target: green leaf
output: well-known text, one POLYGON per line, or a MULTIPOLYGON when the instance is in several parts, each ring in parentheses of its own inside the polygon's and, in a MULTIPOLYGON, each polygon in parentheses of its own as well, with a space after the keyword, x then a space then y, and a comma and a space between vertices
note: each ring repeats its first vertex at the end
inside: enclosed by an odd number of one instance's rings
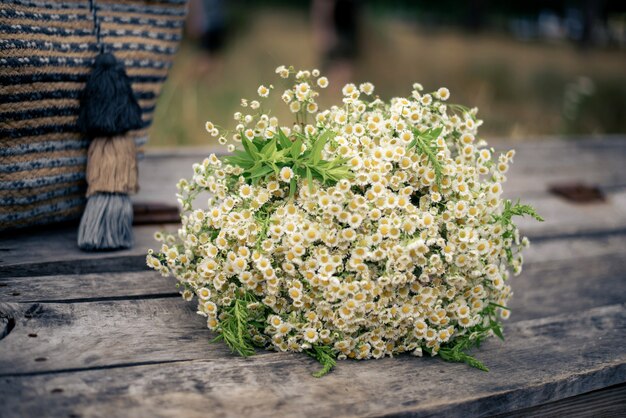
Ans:
POLYGON ((327 130, 323 132, 317 137, 317 140, 320 140, 325 144, 329 141, 333 139, 337 134, 333 131, 331 130, 327 130))
POLYGON ((502 330, 499 324, 493 324, 492 330, 497 337, 504 341, 504 336, 502 332, 502 330))
POLYGON ((297 138, 301 139, 302 141, 306 141, 307 139, 307 137, 303 134, 295 131, 291 134, 297 138))
POLYGON ((270 159, 273 155, 277 149, 276 145, 276 141, 277 140, 273 139, 269 141, 263 146, 263 147, 260 152, 266 159, 270 159))
POLYGON ((247 159, 245 158, 250 159, 250 158, 249 154, 245 151, 237 149, 230 154, 230 156, 234 156, 240 158, 247 159))
POLYGON ((309 192, 313 193, 313 178, 311 170, 309 167, 306 167, 306 175, 309 191, 309 192))
POLYGON ((352 178, 353 174, 351 170, 346 166, 338 166, 330 168, 326 171, 326 175, 331 179, 335 181, 348 178, 352 178))
POLYGON ((295 177, 292 177, 290 181, 289 192, 289 197, 292 198, 295 196, 296 189, 297 183, 295 177))
POLYGON ((521 205, 519 199, 513 207, 511 200, 507 200, 505 203, 505 213, 502 214, 510 220, 514 216, 523 216, 528 215, 532 217, 538 221, 543 222, 544 220, 536 211, 532 206, 528 205, 521 205))
POLYGON ((239 166, 245 169, 249 168, 254 165, 254 161, 248 158, 246 158, 230 155, 232 156, 228 156, 224 157, 224 161, 229 164, 239 166))
POLYGON ((254 137, 252 140, 252 142, 255 146, 258 151, 260 152, 261 149, 265 146, 267 142, 265 138, 258 137, 254 137))
POLYGON ((301 152, 302 144, 303 143, 301 139, 297 138, 293 143, 290 150, 291 155, 294 160, 297 159, 301 152))
POLYGON ((322 152, 327 142, 336 136, 336 133, 330 130, 326 130, 317 137, 313 144, 311 151, 311 157, 313 164, 318 164, 321 160, 322 152))
POLYGON ((325 171, 320 169, 319 167, 311 167, 312 172, 319 178, 321 179, 324 184, 328 179, 328 178, 325 173, 325 171))
POLYGON ((507 307, 493 302, 489 302, 489 305, 500 308, 505 310, 510 311, 510 308, 507 307))
POLYGON ((218 326, 218 332, 221 334, 213 340, 216 341, 222 340, 235 352, 244 357, 253 355, 255 352, 250 331, 250 312, 247 306, 249 301, 245 299, 240 299, 236 298, 230 307, 225 310, 226 316, 218 326))
POLYGON ((278 132, 278 138, 282 149, 286 149, 290 148, 291 144, 291 142, 289 139, 279 127, 278 132))
POLYGON ((440 127, 433 129, 428 130, 424 133, 424 137, 432 141, 438 139, 441 134, 444 128, 440 126, 440 127))
POLYGON ((254 144, 249 140, 245 139, 247 138, 242 138, 242 143, 244 147, 245 150, 250 157, 255 160, 259 160, 260 156, 258 150, 254 144))
POLYGON ((249 167, 254 164, 254 159, 252 159, 250 155, 245 151, 241 150, 235 150, 232 154, 224 157, 224 161, 230 164, 237 165, 245 168, 249 167))
POLYGON ((272 167, 267 165, 263 165, 263 166, 257 168, 249 172, 250 176, 250 180, 251 179, 262 177, 270 173, 274 172, 274 171, 272 167))
POLYGON ((464 362, 470 366, 486 372, 490 371, 484 364, 475 358, 462 351, 451 349, 440 349, 439 354, 444 361, 455 362, 464 362))
MULTIPOLYGON (((533 206, 520 204, 519 199, 515 205, 509 200, 504 200, 504 207, 500 215, 494 215, 493 218, 494 222, 500 222, 503 227, 504 232, 503 232, 502 237, 506 239, 513 237, 513 227, 516 227, 512 221, 512 216, 522 216, 529 215, 540 222, 545 220, 534 210, 533 206)), ((511 248, 505 248, 505 251, 509 264, 513 263, 514 256, 511 248)))
POLYGON ((424 132, 420 132, 415 128, 413 128, 414 140, 408 145, 412 147, 416 147, 419 152, 427 156, 429 162, 435 172, 436 182, 440 186, 443 175, 443 165, 437 158, 438 147, 436 143, 437 138, 439 137, 443 129, 442 127, 434 129, 430 129, 424 132))

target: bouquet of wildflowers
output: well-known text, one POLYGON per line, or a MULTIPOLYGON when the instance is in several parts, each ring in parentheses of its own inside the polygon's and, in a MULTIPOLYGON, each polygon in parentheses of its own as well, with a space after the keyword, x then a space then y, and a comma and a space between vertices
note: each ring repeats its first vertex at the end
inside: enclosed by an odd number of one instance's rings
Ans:
POLYGON ((540 219, 531 207, 502 199, 502 185, 514 156, 513 150, 496 157, 484 141, 477 139, 477 110, 446 103, 451 93, 444 87, 428 94, 416 83, 409 98, 393 98, 388 103, 375 96, 372 83, 348 84, 343 89, 343 103, 323 110, 317 105, 318 90, 327 87, 329 81, 317 71, 299 71, 281 66, 276 71, 281 78, 293 80, 293 85, 281 95, 296 121, 283 126, 262 104, 275 87, 259 86, 259 100, 241 100, 244 111, 235 113, 236 128, 229 132, 208 121, 205 128, 223 144, 231 141, 243 144, 239 150, 230 142, 228 157, 211 156, 194 166, 192 179, 179 181, 179 198, 183 208, 182 225, 177 235, 156 234, 162 246, 159 252, 150 252, 146 263, 164 275, 175 275, 185 301, 197 297, 199 314, 206 317, 208 327, 241 356, 252 355, 257 347, 281 351, 304 352, 315 358, 324 366, 317 376, 327 373, 338 359, 376 359, 406 352, 419 356, 425 353, 487 370, 485 366, 466 352, 492 334, 502 338, 501 319, 509 316, 507 302, 511 296, 509 269, 516 275, 522 270, 521 250, 529 241, 520 237, 511 217, 528 214, 540 219))

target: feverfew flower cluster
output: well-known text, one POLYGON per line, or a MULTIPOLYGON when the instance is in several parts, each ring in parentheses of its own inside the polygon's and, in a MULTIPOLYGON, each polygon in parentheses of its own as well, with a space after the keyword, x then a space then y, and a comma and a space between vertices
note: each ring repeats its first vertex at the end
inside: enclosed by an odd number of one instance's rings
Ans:
POLYGON ((222 141, 243 142, 250 157, 259 158, 252 168, 243 159, 223 160, 214 155, 195 165, 192 179, 179 181, 180 201, 183 206, 182 225, 177 236, 156 235, 163 243, 159 252, 148 254, 148 265, 166 275, 175 275, 185 300, 198 299, 198 311, 232 348, 244 355, 251 354, 250 344, 280 351, 306 352, 321 361, 328 372, 336 358, 370 359, 405 353, 440 355, 447 360, 481 364, 463 351, 492 334, 501 336, 500 319, 508 317, 507 302, 511 296, 509 268, 517 275, 522 269, 521 247, 529 245, 511 221, 512 215, 535 214, 530 207, 502 202, 502 188, 514 151, 498 155, 477 137, 477 110, 447 103, 450 93, 445 87, 429 93, 415 83, 410 96, 385 102, 375 96, 372 83, 348 84, 343 89, 343 104, 320 110, 315 99, 329 81, 317 71, 299 71, 281 66, 276 71, 280 77, 294 80, 293 87, 279 94, 296 117, 296 123, 283 126, 261 104, 275 86, 259 86, 257 100, 241 100, 244 111, 235 113, 236 129, 230 133, 208 122, 207 130, 222 141), (344 171, 316 168, 320 161, 332 161, 344 171), (319 157, 305 158, 319 140, 319 157))

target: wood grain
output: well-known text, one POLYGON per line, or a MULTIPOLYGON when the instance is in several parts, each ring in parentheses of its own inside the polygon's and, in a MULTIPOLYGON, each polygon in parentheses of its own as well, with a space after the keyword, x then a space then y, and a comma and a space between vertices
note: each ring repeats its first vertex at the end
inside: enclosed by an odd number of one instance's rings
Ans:
MULTIPOLYGON (((6 300, 21 300, 25 303, 7 303, 17 324, 9 337, 0 343, 0 375, 10 368, 15 372, 25 373, 144 362, 207 358, 216 348, 207 343, 210 337, 202 317, 195 313, 195 302, 186 303, 176 294, 173 278, 163 278, 154 272, 144 272, 0 279, 0 283, 8 283, 0 292, 18 292, 18 296, 7 296, 6 300), (50 361, 36 362, 32 360, 45 356, 50 361), (62 341, 72 341, 71 348, 67 347, 62 341), (36 340, 28 335, 37 334, 36 340), (148 351, 142 344, 150 346, 148 351)), ((531 264, 520 277, 511 280, 515 295, 511 303, 513 313, 505 328, 506 335, 514 322, 566 313, 574 313, 591 308, 623 302, 626 298, 626 259, 623 252, 616 254, 531 264)), ((218 352, 224 352, 224 347, 218 343, 218 352)))
POLYGON ((121 410, 126 415, 149 416, 280 417, 389 416, 425 416, 476 417, 503 413, 569 397, 626 381, 626 354, 621 347, 626 341, 626 311, 623 305, 614 305, 567 315, 520 322, 512 325, 507 343, 489 340, 476 355, 490 366, 490 373, 485 373, 460 364, 444 364, 438 359, 401 356, 397 358, 364 362, 344 361, 329 375, 321 379, 311 378, 310 373, 318 367, 304 355, 276 353, 244 358, 224 356, 215 359, 25 376, 5 376, 0 379, 0 407, 6 417, 45 415, 95 417, 116 416, 121 410))
POLYGON ((626 301, 626 254, 624 252, 591 257, 580 257, 576 259, 549 261, 528 264, 520 276, 510 279, 514 294, 509 304, 512 310, 511 321, 539 318, 594 307, 618 303, 626 301))
POLYGON ((149 248, 155 248, 158 244, 152 237, 157 230, 175 231, 178 227, 174 225, 152 225, 134 227, 135 243, 133 248, 124 250, 99 252, 86 252, 79 250, 76 243, 77 233, 77 227, 61 227, 25 232, 6 232, 7 236, 0 239, 0 277, 24 277, 48 275, 132 271, 146 270, 145 261, 145 256, 149 248))
POLYGON ((103 273, 25 277, 18 277, 0 278, 0 300, 15 302, 62 302, 66 303, 105 300, 146 298, 151 297, 168 297, 179 296, 173 278, 164 278, 154 271, 103 273))
POLYGON ((538 222, 529 217, 515 218, 515 223, 519 226, 522 233, 534 238, 547 238, 560 235, 571 235, 578 236, 587 234, 608 233, 612 231, 626 231, 626 188, 621 188, 607 193, 607 201, 602 203, 575 204, 558 197, 546 194, 530 195, 509 195, 514 199, 521 198, 522 203, 532 205, 545 220, 545 222, 538 222))
POLYGON ((575 396, 568 398, 505 414, 501 414, 493 418, 533 418, 556 417, 581 418, 586 417, 618 418, 623 417, 626 410, 626 384, 621 384, 575 396))
POLYGON ((196 314, 193 305, 177 298, 165 298, 81 303, 48 303, 0 304, 0 311, 15 319, 15 327, 9 335, 0 341, 0 375, 98 367, 106 367, 133 363, 175 361, 222 356, 229 352, 224 344, 209 344, 210 334, 203 317, 196 314))

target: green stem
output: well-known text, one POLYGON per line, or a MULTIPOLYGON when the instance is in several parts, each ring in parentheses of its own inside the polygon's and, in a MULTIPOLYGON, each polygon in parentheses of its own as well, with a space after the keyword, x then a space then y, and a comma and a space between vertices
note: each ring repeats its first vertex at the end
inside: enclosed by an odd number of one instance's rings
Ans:
POLYGON ((331 347, 327 346, 322 346, 316 345, 306 351, 306 355, 307 354, 315 359, 322 365, 322 369, 312 374, 313 377, 320 378, 327 374, 335 367, 336 363, 336 359, 331 347))

